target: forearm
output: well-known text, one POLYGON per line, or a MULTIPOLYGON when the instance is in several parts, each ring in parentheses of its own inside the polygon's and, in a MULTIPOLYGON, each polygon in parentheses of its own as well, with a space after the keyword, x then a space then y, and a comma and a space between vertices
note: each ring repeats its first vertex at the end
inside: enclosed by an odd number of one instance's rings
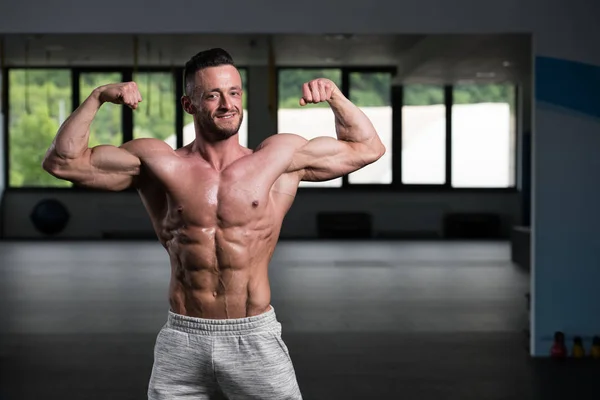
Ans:
POLYGON ((338 140, 341 140, 349 142, 360 143, 377 148, 384 147, 371 121, 360 108, 355 105, 341 93, 334 93, 329 103, 334 114, 336 131, 338 140))
POLYGON ((65 159, 75 159, 81 156, 88 149, 90 129, 91 124, 102 104, 100 100, 98 91, 94 91, 64 122, 59 129, 48 151, 48 155, 65 159))

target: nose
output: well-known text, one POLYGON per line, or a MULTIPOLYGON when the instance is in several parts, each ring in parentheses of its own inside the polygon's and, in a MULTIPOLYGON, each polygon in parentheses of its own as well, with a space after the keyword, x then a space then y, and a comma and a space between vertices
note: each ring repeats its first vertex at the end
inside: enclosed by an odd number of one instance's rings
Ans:
POLYGON ((230 109, 232 105, 231 100, 228 95, 224 95, 220 97, 220 108, 229 110, 230 109))

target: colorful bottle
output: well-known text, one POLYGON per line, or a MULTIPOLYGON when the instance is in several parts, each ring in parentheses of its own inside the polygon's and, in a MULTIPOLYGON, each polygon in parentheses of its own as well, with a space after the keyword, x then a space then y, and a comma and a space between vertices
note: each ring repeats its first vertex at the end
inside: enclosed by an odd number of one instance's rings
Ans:
POLYGON ((593 359, 600 359, 600 336, 594 336, 591 348, 590 354, 593 359))
POLYGON ((585 356, 585 350, 583 344, 582 338, 579 336, 575 336, 573 340, 572 356, 575 358, 584 358, 585 356))
POLYGON ((557 331, 554 335, 554 342, 551 348, 550 353, 550 357, 557 359, 564 359, 567 355, 567 349, 565 343, 565 337, 563 332, 557 331))

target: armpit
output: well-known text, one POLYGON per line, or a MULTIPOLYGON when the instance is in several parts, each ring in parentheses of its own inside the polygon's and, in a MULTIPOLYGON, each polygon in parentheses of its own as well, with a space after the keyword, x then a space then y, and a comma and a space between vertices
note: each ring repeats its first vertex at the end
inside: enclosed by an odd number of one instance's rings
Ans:
POLYGON ((282 174, 275 182, 272 187, 271 192, 277 193, 293 197, 296 195, 299 183, 302 179, 301 174, 302 171, 293 171, 295 172, 286 173, 282 174))

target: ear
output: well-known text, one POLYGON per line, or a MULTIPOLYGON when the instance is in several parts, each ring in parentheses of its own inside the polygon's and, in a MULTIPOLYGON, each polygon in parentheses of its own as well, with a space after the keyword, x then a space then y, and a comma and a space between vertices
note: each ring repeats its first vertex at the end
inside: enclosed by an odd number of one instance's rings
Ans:
POLYGON ((197 111, 196 107, 193 104, 189 96, 185 95, 183 95, 181 99, 181 103, 184 110, 189 114, 195 114, 197 111))

